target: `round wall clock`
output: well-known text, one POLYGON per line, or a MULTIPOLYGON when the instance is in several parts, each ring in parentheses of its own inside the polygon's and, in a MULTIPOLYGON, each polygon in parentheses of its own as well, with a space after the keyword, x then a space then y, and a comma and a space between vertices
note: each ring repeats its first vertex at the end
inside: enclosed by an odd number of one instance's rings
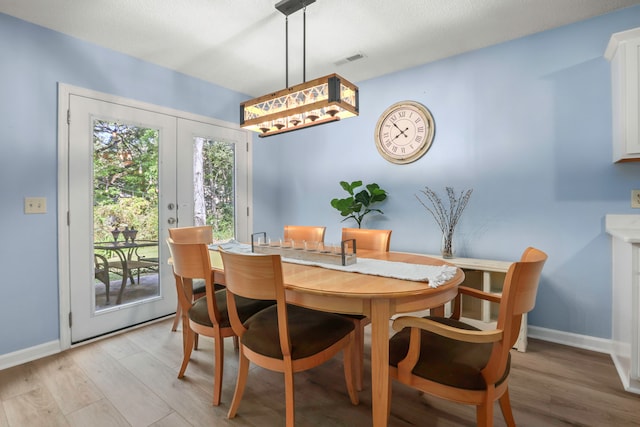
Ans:
POLYGON ((398 164, 405 164, 413 162, 420 158, 429 150, 435 135, 435 122, 429 110, 422 104, 412 101, 402 101, 392 105, 383 112, 377 123, 374 138, 378 151, 388 161, 398 164))

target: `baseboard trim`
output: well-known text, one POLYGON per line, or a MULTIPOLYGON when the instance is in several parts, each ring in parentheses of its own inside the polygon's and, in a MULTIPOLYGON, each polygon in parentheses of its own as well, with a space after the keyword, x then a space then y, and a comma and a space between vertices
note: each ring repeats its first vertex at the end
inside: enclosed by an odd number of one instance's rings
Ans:
POLYGON ((32 347, 24 349, 11 353, 0 355, 0 370, 1 370, 16 366, 35 360, 54 354, 59 353, 61 350, 60 340, 45 343, 32 347))
MULTIPOLYGON (((527 337, 561 344, 583 349, 602 353, 611 354, 612 350, 612 343, 610 339, 605 339, 543 328, 529 325, 527 337)), ((0 370, 6 369, 60 352, 61 348, 59 340, 46 343, 0 356, 0 370)))
POLYGON ((612 353, 612 342, 610 339, 606 339, 582 335, 539 327, 529 325, 527 334, 529 338, 532 338, 566 345, 587 350, 603 353, 610 354, 612 353))
MULTIPOLYGON (((11 353, 0 355, 0 370, 6 369, 48 356, 58 353, 64 350, 61 344, 60 339, 21 350, 11 353)), ((131 330, 135 329, 173 317, 175 312, 164 316, 108 334, 78 343, 71 345, 70 348, 91 343, 109 337, 125 333, 131 330)))

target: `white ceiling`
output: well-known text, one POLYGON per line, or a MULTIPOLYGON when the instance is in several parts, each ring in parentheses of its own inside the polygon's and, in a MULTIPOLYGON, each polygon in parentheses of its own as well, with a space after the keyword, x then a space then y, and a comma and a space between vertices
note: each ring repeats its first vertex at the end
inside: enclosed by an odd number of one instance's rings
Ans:
MULTIPOLYGON (((279 0, 0 0, 0 12, 196 77, 251 96, 258 96, 286 87, 285 46, 285 16, 273 7, 279 0)), ((335 72, 355 83, 403 69, 575 22, 637 4, 640 0, 316 0, 306 10, 306 81, 335 72), (346 58, 361 53, 365 58, 344 64, 346 58)), ((302 10, 289 16, 289 86, 303 82, 302 10)))

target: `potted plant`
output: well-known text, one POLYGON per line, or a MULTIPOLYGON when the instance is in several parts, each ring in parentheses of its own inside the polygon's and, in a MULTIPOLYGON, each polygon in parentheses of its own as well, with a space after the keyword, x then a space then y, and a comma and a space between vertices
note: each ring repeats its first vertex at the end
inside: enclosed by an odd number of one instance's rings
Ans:
POLYGON ((367 184, 362 190, 355 192, 358 188, 363 186, 362 181, 356 181, 349 183, 341 180, 340 184, 343 189, 349 193, 349 197, 341 199, 337 198, 331 199, 331 206, 338 210, 344 218, 343 222, 349 219, 354 219, 360 229, 363 220, 366 215, 372 212, 384 213, 380 209, 370 208, 371 205, 384 201, 387 197, 387 192, 379 187, 376 183, 367 184))

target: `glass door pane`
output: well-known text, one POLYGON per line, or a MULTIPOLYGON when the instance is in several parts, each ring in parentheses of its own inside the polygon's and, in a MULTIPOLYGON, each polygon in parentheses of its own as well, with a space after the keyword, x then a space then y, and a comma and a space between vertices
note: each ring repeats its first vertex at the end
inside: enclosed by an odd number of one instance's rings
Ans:
POLYGON ((249 211, 250 189, 248 172, 250 139, 246 131, 194 121, 179 119, 178 125, 177 177, 178 217, 179 226, 202 225, 212 225, 214 241, 221 242, 233 239, 246 242, 250 234, 249 229, 250 220, 249 211))
POLYGON ((194 184, 193 188, 194 202, 194 225, 211 225, 213 229, 214 242, 228 241, 235 237, 235 178, 234 174, 235 156, 235 144, 217 141, 201 137, 194 137, 194 184))
POLYGON ((137 303, 160 295, 159 279, 158 230, 158 149, 159 131, 155 129, 119 122, 93 119, 93 223, 95 278, 95 312, 107 309, 115 305, 137 303))

